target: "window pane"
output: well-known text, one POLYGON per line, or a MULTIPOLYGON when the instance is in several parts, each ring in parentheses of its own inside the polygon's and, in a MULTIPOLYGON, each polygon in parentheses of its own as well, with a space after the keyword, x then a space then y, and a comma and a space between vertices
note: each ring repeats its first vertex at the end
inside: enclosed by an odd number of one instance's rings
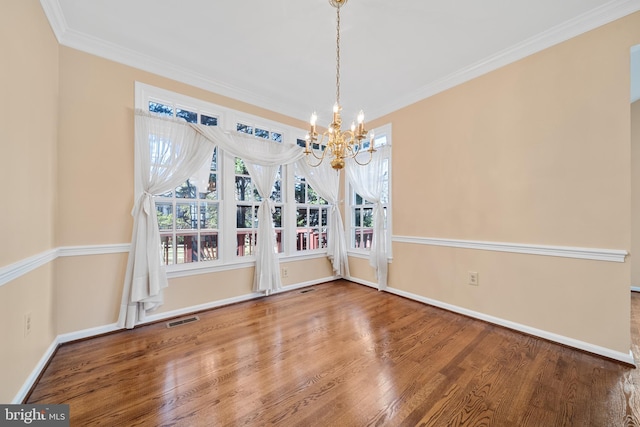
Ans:
POLYGON ((200 253, 202 261, 209 261, 218 259, 218 237, 217 233, 206 234, 202 233, 200 239, 200 253))
POLYGON ((327 222, 328 211, 325 207, 323 210, 322 208, 321 219, 321 226, 325 227, 328 225, 327 222))
POLYGON ((252 200, 253 189, 251 185, 251 178, 243 176, 236 176, 235 179, 236 188, 235 189, 235 199, 238 201, 248 201, 252 200))
POLYGON ((176 203, 176 229, 197 229, 197 207, 196 203, 176 203))
POLYGON ((284 247, 282 240, 282 230, 276 230, 276 248, 277 253, 283 253, 284 251, 284 247))
POLYGON ((173 230, 173 207, 171 203, 162 203, 156 202, 156 210, 159 230, 173 230))
POLYGON ((308 186, 307 192, 308 199, 308 203, 317 204, 320 198, 313 188, 310 186, 308 186))
POLYGON ((217 146, 214 150, 211 165, 211 169, 212 171, 216 171, 218 170, 217 165, 217 150, 218 152, 217 146))
POLYGON ((296 142, 297 145, 303 148, 306 148, 306 141, 303 139, 297 139, 296 142))
POLYGON ((361 213, 362 209, 360 208, 355 208, 353 218, 354 224, 356 227, 360 227, 361 225, 361 213))
POLYGON ((181 235, 177 235, 176 238, 177 247, 176 256, 176 264, 195 262, 199 261, 198 260, 198 254, 197 235, 189 234, 185 234, 181 235))
POLYGON ((237 124, 237 131, 249 134, 253 134, 253 127, 244 124, 238 123, 237 124))
POLYGON ((180 186, 176 188, 176 198, 196 198, 196 186, 192 184, 188 179, 185 183, 180 186))
POLYGON ((309 239, 308 232, 299 230, 298 232, 297 230, 296 244, 297 250, 307 250, 308 248, 308 241, 309 239))
POLYGON ((295 187, 295 199, 296 203, 301 204, 307 203, 306 202, 306 184, 303 177, 302 179, 301 177, 300 182, 296 182, 295 187))
POLYGON ((235 160, 235 174, 244 175, 249 175, 249 173, 242 159, 236 157, 235 160))
POLYGON ((176 116, 184 119, 185 120, 190 123, 197 123, 197 115, 195 112, 187 111, 188 110, 177 109, 176 112, 176 116))
POLYGON ((297 208, 297 215, 296 219, 297 225, 298 227, 302 227, 307 226, 307 208, 297 208))
POLYGON ((237 256, 247 256, 252 254, 254 248, 255 242, 255 237, 252 231, 237 231, 237 256))
POLYGON ((218 122, 217 124, 218 120, 217 117, 213 117, 202 114, 201 116, 200 123, 204 125, 211 126, 217 126, 218 122))
POLYGON ((209 182, 205 192, 200 192, 200 199, 216 200, 218 199, 217 184, 217 174, 211 173, 209 177, 209 182))
POLYGON ((274 227, 282 227, 282 207, 278 206, 276 206, 273 215, 273 219, 274 227))
POLYGON ((218 229, 218 203, 206 203, 200 206, 201 229, 218 229))
POLYGON ((271 133, 271 138, 273 141, 281 143, 282 141, 282 134, 274 132, 271 133))
POLYGON ((171 235, 161 235, 161 250, 163 262, 165 265, 169 265, 174 264, 174 252, 173 239, 171 235))
POLYGON ((363 200, 361 196, 360 195, 356 193, 355 196, 355 204, 357 205, 359 205, 363 204, 363 200))
POLYGON ((255 136, 258 137, 262 138, 269 139, 270 134, 269 131, 257 128, 255 130, 255 136))
POLYGON ((155 113, 170 116, 174 117, 173 116, 173 108, 163 104, 150 101, 149 104, 149 111, 155 113))
POLYGON ((253 211, 252 206, 237 206, 237 228, 253 228, 253 211))
POLYGON ((327 246, 327 228, 325 227, 321 229, 321 235, 320 240, 321 238, 321 248, 326 248, 327 246))
POLYGON ((310 208, 309 211, 309 226, 314 227, 318 227, 319 225, 320 213, 318 208, 310 208))
POLYGON ((363 209, 363 226, 366 227, 372 227, 373 223, 373 214, 372 216, 373 209, 371 208, 367 208, 363 209))

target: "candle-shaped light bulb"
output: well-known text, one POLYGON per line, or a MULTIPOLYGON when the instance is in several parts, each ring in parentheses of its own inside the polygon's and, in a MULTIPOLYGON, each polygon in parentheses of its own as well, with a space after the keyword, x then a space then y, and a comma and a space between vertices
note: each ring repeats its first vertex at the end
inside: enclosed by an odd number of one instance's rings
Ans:
POLYGON ((339 108, 340 108, 338 103, 336 103, 338 102, 334 103, 333 109, 333 113, 335 113, 339 112, 339 108))
POLYGON ((355 122, 352 122, 351 125, 351 131, 354 132, 356 128, 356 126, 355 122))
POLYGON ((338 121, 340 105, 336 102, 333 107, 333 123, 337 123, 338 121))
POLYGON ((358 124, 360 124, 364 122, 364 113, 361 109, 357 117, 358 124))
POLYGON ((372 147, 373 147, 375 140, 375 135, 374 131, 371 131, 370 134, 370 143, 372 147))
POLYGON ((317 115, 315 111, 311 116, 310 121, 311 126, 315 126, 317 121, 317 115))

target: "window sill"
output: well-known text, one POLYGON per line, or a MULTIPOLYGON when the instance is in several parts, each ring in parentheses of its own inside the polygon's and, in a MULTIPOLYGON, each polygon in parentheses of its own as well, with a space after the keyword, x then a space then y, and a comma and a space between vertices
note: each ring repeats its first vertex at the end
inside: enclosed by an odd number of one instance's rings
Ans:
MULTIPOLYGON (((255 256, 250 256, 240 260, 224 263, 217 261, 205 263, 194 263, 175 265, 166 267, 167 275, 169 279, 174 278, 213 273, 217 272, 241 269, 255 267, 255 256)), ((327 256, 326 250, 301 254, 287 255, 278 254, 277 259, 281 262, 292 262, 308 260, 312 259, 323 258, 327 256)))

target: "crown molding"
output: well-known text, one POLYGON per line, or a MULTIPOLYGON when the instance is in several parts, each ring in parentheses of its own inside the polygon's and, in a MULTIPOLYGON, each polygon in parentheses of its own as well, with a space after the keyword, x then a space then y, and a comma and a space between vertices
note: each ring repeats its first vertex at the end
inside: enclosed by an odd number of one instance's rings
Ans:
POLYGON ((575 37, 640 10, 640 3, 636 0, 615 0, 610 2, 536 35, 517 44, 441 78, 406 96, 401 97, 377 110, 368 111, 369 116, 376 118, 386 115, 478 77, 575 37))
MULTIPOLYGON (((367 111, 371 120, 378 118, 482 75, 620 18, 640 10, 640 3, 636 0, 614 0, 606 4, 574 18, 502 51, 450 74, 411 93, 386 104, 380 108, 367 111)), ((139 69, 260 107, 295 118, 302 119, 302 114, 296 106, 287 106, 274 102, 267 97, 245 89, 219 81, 187 69, 70 29, 67 24, 58 0, 39 0, 60 44, 139 69)))
POLYGON ((58 0, 40 0, 41 5, 58 42, 58 43, 62 44, 62 39, 69 28, 58 0))
POLYGON ((189 69, 170 63, 131 49, 126 48, 69 28, 66 22, 58 0, 40 0, 46 15, 59 43, 59 44, 138 69, 203 89, 224 96, 293 117, 300 113, 274 102, 268 97, 259 95, 253 91, 218 81, 189 69))

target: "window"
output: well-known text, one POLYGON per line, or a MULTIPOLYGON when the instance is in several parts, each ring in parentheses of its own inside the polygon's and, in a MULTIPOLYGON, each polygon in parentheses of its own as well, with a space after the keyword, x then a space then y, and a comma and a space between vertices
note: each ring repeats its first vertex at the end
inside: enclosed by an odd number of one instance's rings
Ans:
MULTIPOLYGON (((208 176, 202 182, 198 182, 194 179, 189 179, 176 189, 160 196, 156 196, 156 214, 160 231, 162 260, 165 265, 183 264, 206 261, 213 261, 218 259, 219 214, 217 149, 214 151, 208 176)), ((197 123, 200 117, 200 123, 207 125, 217 125, 217 117, 159 102, 151 101, 147 104, 149 111, 159 114, 174 117, 180 117, 191 123, 197 123)), ((149 143, 162 143, 153 139, 149 143)), ((154 163, 161 159, 152 159, 154 163)))
POLYGON ((317 194, 302 176, 295 175, 296 226, 296 251, 306 251, 319 249, 323 249, 327 247, 327 202, 317 194))
MULTIPOLYGON (((349 243, 351 250, 358 252, 370 251, 373 236, 373 232, 374 222, 373 211, 374 205, 365 199, 346 183, 350 206, 349 213, 350 218, 349 243)), ((391 133, 390 125, 375 130, 375 146, 379 153, 384 156, 383 161, 382 185, 383 187, 381 200, 385 216, 385 228, 388 234, 390 234, 390 189, 390 175, 391 153, 390 137, 391 133)), ((387 242, 392 241, 388 237, 387 242)))
MULTIPOLYGON (((155 198, 163 261, 169 272, 197 269, 213 270, 228 265, 246 266, 254 261, 258 226, 257 210, 262 200, 243 160, 216 148, 212 159, 208 177, 192 177, 176 189, 155 198)), ((296 177, 292 166, 282 165, 279 169, 270 197, 274 207, 273 218, 276 237, 275 249, 281 257, 296 256, 322 256, 326 253, 327 205, 301 177, 296 177)), ((164 116, 184 119, 188 122, 220 127, 228 131, 245 133, 256 138, 292 145, 303 143, 306 131, 243 113, 140 83, 136 83, 136 107, 164 116)), ((150 141, 152 145, 163 141, 150 141)))

